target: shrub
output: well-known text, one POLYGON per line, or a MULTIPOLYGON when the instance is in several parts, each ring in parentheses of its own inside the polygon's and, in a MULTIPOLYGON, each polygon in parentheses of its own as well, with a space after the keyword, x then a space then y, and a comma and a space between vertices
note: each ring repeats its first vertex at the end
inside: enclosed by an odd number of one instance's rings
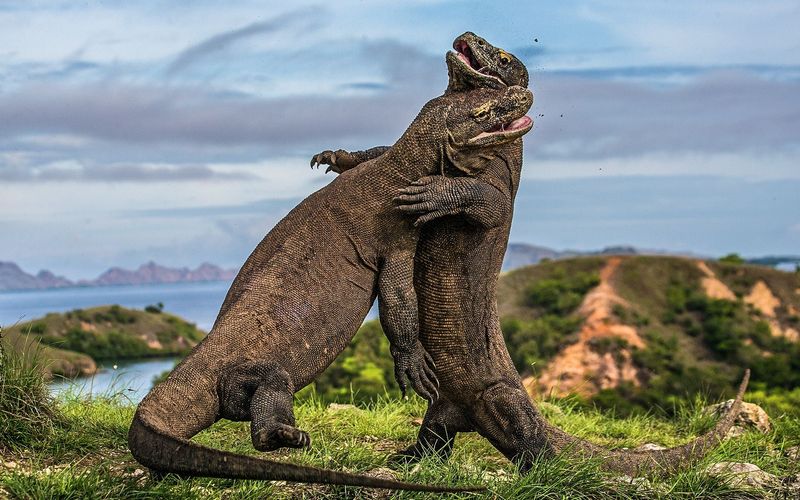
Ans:
POLYGON ((562 272, 551 278, 537 281, 526 289, 526 304, 546 314, 565 315, 574 311, 579 305, 587 292, 599 284, 599 277, 596 273, 580 272, 568 275, 562 272))
POLYGON ((156 314, 160 314, 163 310, 165 305, 161 302, 156 303, 158 304, 152 305, 147 305, 144 309, 146 312, 156 314))
POLYGON ((377 397, 385 395, 399 396, 400 392, 394 380, 394 369, 388 342, 378 320, 372 320, 363 324, 350 344, 336 359, 333 364, 320 375, 314 383, 317 396, 326 401, 352 401, 361 402, 374 401, 377 397))
POLYGON ((739 254, 735 253, 731 253, 719 258, 719 262, 737 265, 745 263, 745 261, 739 254))
POLYGON ((25 359, 11 349, 6 350, 1 327, 0 329, 0 449, 5 448, 11 449, 19 447, 26 447, 46 436, 60 417, 54 403, 51 399, 41 371, 38 365, 38 353, 32 353, 25 359))
POLYGON ((548 314, 530 321, 524 321, 513 318, 505 318, 501 320, 501 328, 514 364, 518 371, 523 372, 530 370, 531 366, 540 363, 545 363, 559 352, 570 341, 569 336, 579 328, 581 320, 577 318, 564 318, 559 316, 548 314))

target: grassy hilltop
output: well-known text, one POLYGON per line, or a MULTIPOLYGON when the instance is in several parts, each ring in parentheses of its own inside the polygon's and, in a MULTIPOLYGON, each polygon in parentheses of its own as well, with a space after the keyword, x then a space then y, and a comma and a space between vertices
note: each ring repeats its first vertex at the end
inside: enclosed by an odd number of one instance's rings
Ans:
POLYGON ((72 376, 93 374, 97 368, 96 361, 110 359, 114 360, 186 354, 205 334, 194 325, 174 315, 163 312, 159 306, 148 306, 144 311, 129 309, 116 305, 110 305, 59 313, 48 314, 43 318, 19 324, 4 330, 5 341, 9 349, 27 356, 37 351, 47 376, 57 375, 72 376))

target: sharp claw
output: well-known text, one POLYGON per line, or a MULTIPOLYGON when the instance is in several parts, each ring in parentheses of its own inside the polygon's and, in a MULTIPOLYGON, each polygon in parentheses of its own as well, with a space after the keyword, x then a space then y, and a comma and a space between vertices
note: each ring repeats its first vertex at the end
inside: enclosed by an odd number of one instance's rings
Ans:
POLYGON ((326 174, 334 169, 333 168, 332 166, 328 166, 326 169, 325 174, 326 174))

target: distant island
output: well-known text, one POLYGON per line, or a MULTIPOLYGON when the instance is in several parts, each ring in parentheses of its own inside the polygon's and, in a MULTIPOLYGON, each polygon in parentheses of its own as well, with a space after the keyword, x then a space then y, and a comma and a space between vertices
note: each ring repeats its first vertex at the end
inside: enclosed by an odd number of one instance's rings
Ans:
POLYGON ((205 332, 180 317, 163 311, 163 304, 149 305, 143 310, 125 308, 118 305, 106 305, 83 309, 76 309, 63 313, 50 313, 41 318, 15 325, 3 330, 0 339, 4 346, 16 352, 22 359, 32 363, 38 358, 47 378, 58 376, 70 377, 91 375, 97 372, 99 361, 120 361, 118 360, 184 355, 205 336, 205 332))
POLYGON ((134 285, 214 281, 231 281, 236 275, 238 269, 225 269, 210 263, 203 263, 194 270, 187 267, 173 268, 162 266, 152 261, 139 266, 136 270, 130 270, 118 267, 112 267, 94 279, 73 281, 47 270, 41 270, 35 275, 26 273, 14 262, 0 262, 0 291, 7 290, 23 290, 61 288, 78 286, 83 287, 123 285, 134 285))
MULTIPOLYGON (((73 287, 85 287, 219 281, 232 281, 239 269, 226 269, 210 263, 203 263, 194 270, 187 267, 173 268, 163 266, 151 261, 141 265, 135 270, 130 270, 119 267, 112 267, 94 279, 73 281, 44 269, 34 275, 23 271, 16 263, 0 261, 0 291, 45 289, 73 287)), ((544 260, 559 260, 585 256, 608 256, 612 255, 627 256, 640 255, 663 256, 673 256, 704 259, 713 257, 686 252, 681 252, 653 249, 642 249, 627 245, 610 246, 599 250, 582 251, 578 250, 556 250, 551 248, 524 243, 511 243, 508 247, 503 264, 503 270, 507 271, 529 265, 537 264, 544 260)), ((794 266, 800 266, 800 256, 790 255, 788 256, 766 256, 743 259, 744 262, 787 270, 794 270, 794 266)))

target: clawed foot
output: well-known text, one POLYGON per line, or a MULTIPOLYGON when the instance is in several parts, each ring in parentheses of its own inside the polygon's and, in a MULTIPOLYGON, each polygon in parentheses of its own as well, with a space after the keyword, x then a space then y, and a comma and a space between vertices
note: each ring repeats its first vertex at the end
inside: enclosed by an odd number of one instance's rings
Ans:
POLYGON ((334 151, 326 150, 313 156, 310 163, 312 169, 321 165, 328 165, 325 174, 332 171, 339 174, 358 165, 358 159, 347 151, 341 149, 334 151))
POLYGON ((326 150, 313 156, 309 165, 313 168, 317 167, 317 168, 321 165, 328 165, 328 166, 325 172, 326 173, 333 171, 337 173, 341 173, 341 170, 338 169, 337 162, 337 157, 336 152, 330 150, 326 150))
POLYGON ((274 427, 262 429, 252 435, 253 445, 258 451, 273 451, 283 447, 294 448, 306 448, 310 447, 311 441, 310 436, 306 432, 294 427, 284 424, 276 424, 274 427))
POLYGON ((419 341, 413 348, 403 349, 392 347, 391 351, 395 365, 395 377, 404 397, 407 389, 406 382, 406 376, 410 382, 413 389, 421 396, 430 402, 435 401, 439 396, 438 391, 439 383, 435 373, 435 362, 419 341))
POLYGON ((405 465, 415 464, 421 460, 423 454, 418 449, 417 445, 415 444, 403 450, 398 451, 389 456, 387 460, 387 464, 393 467, 401 467, 405 465))
POLYGON ((394 198, 393 202, 398 204, 398 210, 410 215, 417 215, 414 226, 419 226, 437 218, 458 213, 459 205, 459 197, 454 189, 457 181, 440 176, 423 177, 400 190, 400 195, 394 198))

